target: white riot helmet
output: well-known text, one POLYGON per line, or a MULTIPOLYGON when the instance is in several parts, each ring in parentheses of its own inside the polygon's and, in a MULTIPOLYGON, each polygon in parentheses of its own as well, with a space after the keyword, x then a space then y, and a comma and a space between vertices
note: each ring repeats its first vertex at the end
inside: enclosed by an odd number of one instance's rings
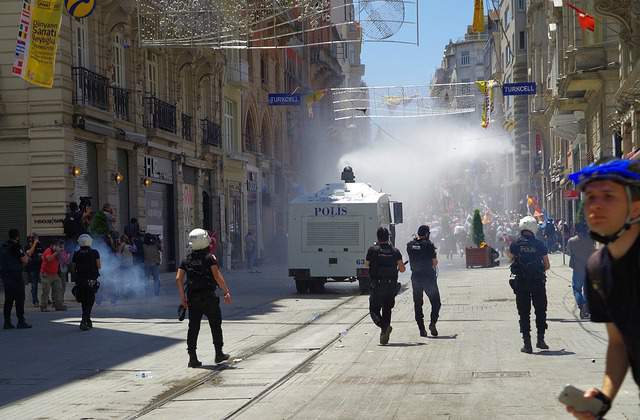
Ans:
POLYGON ((205 249, 209 246, 210 242, 210 238, 208 233, 203 229, 198 228, 192 230, 189 234, 189 245, 193 251, 205 249))
POLYGON ((78 243, 81 247, 85 246, 87 247, 91 247, 92 245, 92 237, 89 235, 87 234, 83 234, 78 237, 78 243))
POLYGON ((538 222, 536 220, 533 216, 527 216, 523 218, 522 218, 519 223, 519 228, 520 232, 521 232, 525 230, 532 232, 530 233, 536 234, 539 228, 538 222))

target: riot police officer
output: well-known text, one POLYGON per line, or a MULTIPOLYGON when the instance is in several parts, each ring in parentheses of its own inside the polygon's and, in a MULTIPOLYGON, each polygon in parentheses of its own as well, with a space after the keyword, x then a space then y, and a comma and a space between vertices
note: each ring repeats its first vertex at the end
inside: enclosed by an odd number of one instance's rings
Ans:
POLYGON ((387 345, 392 329, 391 324, 391 311, 395 304, 395 299, 398 289, 398 272, 404 272, 405 268, 400 251, 394 247, 389 242, 390 234, 388 228, 380 227, 377 231, 377 243, 368 249, 366 259, 366 263, 369 268, 370 284, 370 315, 375 325, 381 329, 380 338, 380 344, 387 345))
POLYGON ((194 229, 189 234, 189 244, 192 250, 182 262, 177 271, 176 282, 182 307, 188 308, 189 325, 187 337, 187 347, 189 358, 188 367, 196 368, 202 366, 196 355, 197 340, 203 315, 207 317, 211 329, 215 351, 215 362, 220 363, 228 359, 230 355, 223 353, 223 341, 221 313, 218 296, 216 294, 216 288, 220 287, 224 294, 224 302, 227 304, 231 303, 231 294, 219 269, 216 257, 209 252, 210 237, 204 229, 194 229))
POLYGON ((520 320, 519 322, 524 344, 521 351, 525 353, 532 353, 532 348, 530 332, 530 312, 532 302, 536 317, 537 339, 536 347, 540 349, 549 349, 544 339, 545 331, 547 327, 546 320, 547 300, 545 283, 546 279, 545 273, 550 267, 547 248, 542 241, 538 240, 535 236, 538 229, 538 222, 531 216, 522 218, 519 224, 520 236, 510 247, 510 253, 512 257, 511 272, 515 277, 512 285, 516 298, 516 304, 520 320))
POLYGON ((438 263, 435 245, 429 240, 430 232, 429 226, 422 225, 418 228, 417 237, 407 244, 407 252, 409 256, 412 274, 411 278, 412 284, 415 318, 421 337, 428 337, 424 322, 423 305, 423 293, 426 293, 431 305, 431 309, 429 329, 434 338, 438 336, 438 332, 436 328, 436 323, 439 317, 439 312, 441 307, 441 303, 437 280, 436 268, 438 263))

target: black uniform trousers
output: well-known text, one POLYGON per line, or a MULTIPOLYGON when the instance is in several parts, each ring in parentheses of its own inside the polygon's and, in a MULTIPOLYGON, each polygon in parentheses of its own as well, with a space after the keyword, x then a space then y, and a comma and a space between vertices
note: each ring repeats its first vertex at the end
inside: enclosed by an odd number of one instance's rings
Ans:
POLYGON ((24 321, 25 288, 21 273, 16 274, 4 279, 4 291, 5 297, 3 310, 4 320, 5 324, 11 322, 11 311, 15 302, 16 314, 19 321, 24 321))
POLYGON ((76 297, 77 301, 81 303, 82 311, 82 320, 86 321, 90 320, 92 309, 95 303, 96 292, 95 288, 89 286, 88 280, 77 279, 76 284, 78 288, 76 297))
POLYGON ((431 305, 430 322, 434 324, 438 321, 441 305, 441 301, 436 276, 423 276, 412 274, 412 285, 415 317, 416 323, 423 325, 424 321, 423 304, 423 294, 426 294, 431 305))
POLYGON ((515 290, 516 298, 516 303, 519 316, 520 330, 524 337, 530 337, 530 318, 531 306, 533 305, 536 318, 536 326, 538 335, 543 336, 547 326, 546 321, 547 303, 546 288, 545 284, 546 280, 544 278, 532 279, 516 278, 515 290))
POLYGON ((216 296, 214 291, 195 291, 187 294, 189 314, 189 327, 187 337, 187 348, 189 352, 195 352, 197 347, 197 341, 200 329, 201 321, 203 316, 207 316, 213 339, 213 343, 216 351, 220 351, 223 345, 223 341, 221 311, 219 303, 219 298, 216 296))
POLYGON ((390 326, 392 309, 395 305, 395 297, 397 293, 397 280, 378 280, 370 279, 370 288, 369 309, 371 318, 375 325, 379 327, 383 330, 390 326))

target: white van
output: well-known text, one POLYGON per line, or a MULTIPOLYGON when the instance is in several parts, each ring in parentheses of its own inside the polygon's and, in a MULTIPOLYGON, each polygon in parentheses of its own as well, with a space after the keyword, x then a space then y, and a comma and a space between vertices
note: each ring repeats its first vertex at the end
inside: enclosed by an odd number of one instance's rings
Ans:
POLYGON ((391 202, 388 194, 376 191, 368 184, 354 182, 352 169, 348 167, 343 171, 342 182, 328 184, 316 193, 301 195, 290 202, 288 226, 288 256, 289 276, 294 278, 298 293, 321 292, 326 281, 354 281, 358 279, 361 293, 367 293, 369 289, 368 269, 364 266, 367 249, 376 242, 376 230, 381 226, 389 227, 393 238, 395 224, 402 223, 402 203, 391 202))

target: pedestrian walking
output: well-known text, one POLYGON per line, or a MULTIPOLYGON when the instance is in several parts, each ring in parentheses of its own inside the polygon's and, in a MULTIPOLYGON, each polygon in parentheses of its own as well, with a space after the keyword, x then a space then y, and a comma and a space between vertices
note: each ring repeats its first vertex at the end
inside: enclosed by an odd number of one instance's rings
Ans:
POLYGON ((0 253, 0 274, 3 281, 5 298, 3 311, 4 319, 4 329, 11 329, 16 327, 19 329, 27 329, 33 327, 26 322, 24 314, 25 288, 24 281, 22 276, 23 270, 28 261, 28 257, 20 245, 19 238, 19 231, 16 229, 9 229, 9 240, 1 246, 0 253), (18 324, 14 327, 11 321, 11 313, 15 303, 16 313, 18 324))
POLYGON ((415 319, 419 329, 420 337, 428 337, 424 322, 423 303, 423 295, 426 294, 431 305, 431 309, 429 329, 433 337, 438 336, 438 332, 436 326, 439 316, 441 305, 441 301, 437 281, 437 274, 436 270, 438 264, 436 248, 430 240, 430 228, 426 225, 422 225, 418 228, 417 237, 407 244, 407 251, 411 268, 411 281, 412 285, 415 319))
MULTIPOLYGON (((611 406, 628 371, 631 370, 633 379, 640 389, 640 301, 640 161, 617 159, 591 164, 579 172, 573 174, 569 177, 584 194, 584 207, 585 217, 592 237, 605 246, 592 254, 587 264, 586 291, 592 322, 605 323, 608 336, 605 371, 601 389, 591 388, 585 392, 584 397, 600 399, 604 405, 597 418, 604 416, 611 406)), ((591 413, 580 412, 569 406, 567 410, 579 419, 596 419, 591 413)))
POLYGON ((42 261, 42 255, 44 251, 37 234, 33 233, 28 239, 26 255, 30 258, 25 268, 31 288, 32 303, 35 307, 39 306, 38 289, 40 282, 40 269, 42 261))
POLYGON ((245 237, 245 248, 247 257, 248 267, 250 273, 256 273, 260 272, 256 269, 257 247, 256 240, 254 236, 252 231, 249 231, 245 237))
POLYGON ((584 293, 584 288, 586 273, 587 262, 589 258, 595 250, 594 240, 590 238, 587 226, 581 224, 576 226, 576 235, 569 239, 567 246, 567 252, 569 255, 569 267, 573 270, 572 277, 572 287, 576 303, 579 309, 580 318, 584 319, 589 317, 588 305, 584 293))
POLYGON ((215 292, 218 287, 222 290, 225 304, 231 304, 231 294, 219 269, 216 257, 208 251, 210 240, 208 233, 202 229, 194 229, 189 234, 189 243, 191 251, 179 266, 176 276, 176 282, 182 308, 188 308, 189 324, 187 336, 187 349, 189 357, 188 367, 196 368, 202 366, 196 355, 197 343, 202 317, 207 317, 211 331, 215 352, 215 362, 220 363, 228 359, 230 355, 223 353, 223 337, 220 301, 215 292))
POLYGON ((63 302, 61 279, 59 275, 60 264, 60 260, 63 256, 64 250, 64 240, 58 240, 44 251, 42 258, 41 270, 41 277, 42 291, 40 301, 40 308, 42 312, 46 312, 48 308, 49 297, 51 296, 54 307, 56 311, 66 311, 67 309, 63 302))
POLYGON ((160 292, 160 281, 159 274, 161 259, 161 251, 162 251, 160 239, 157 235, 146 233, 144 237, 143 251, 144 257, 145 277, 153 282, 153 291, 155 296, 159 296, 160 292))
POLYGON ((125 226, 124 230, 124 234, 129 238, 133 240, 133 239, 137 237, 140 232, 140 227, 137 219, 135 218, 131 218, 129 223, 125 226))
POLYGON ((370 315, 375 325, 380 328, 380 344, 385 345, 388 343, 392 330, 391 323, 391 313, 395 303, 395 299, 398 289, 397 285, 398 281, 398 272, 405 272, 405 267, 402 260, 402 255, 399 250, 392 246, 389 242, 390 234, 388 229, 384 227, 380 227, 376 232, 377 238, 377 243, 368 249, 366 257, 366 265, 369 269, 370 285, 370 292, 369 307, 370 315))
POLYGON ((511 271, 515 276, 513 286, 516 297, 516 304, 519 316, 520 329, 524 344, 521 351, 525 353, 533 353, 530 332, 530 319, 531 305, 533 304, 536 318, 537 338, 536 347, 540 349, 549 349, 544 339, 547 327, 546 318, 547 305, 546 286, 546 278, 545 273, 550 267, 547 248, 535 235, 538 229, 538 222, 531 216, 526 216, 519 222, 520 236, 510 247, 510 253, 512 257, 511 271))
POLYGON ((72 269, 75 286, 73 290, 76 300, 81 303, 82 311, 82 316, 79 328, 84 331, 88 330, 92 328, 91 312, 95 301, 95 295, 99 288, 99 284, 98 279, 101 266, 100 255, 98 251, 91 248, 93 242, 91 236, 87 234, 83 234, 77 239, 80 247, 73 255, 72 260, 72 269))

